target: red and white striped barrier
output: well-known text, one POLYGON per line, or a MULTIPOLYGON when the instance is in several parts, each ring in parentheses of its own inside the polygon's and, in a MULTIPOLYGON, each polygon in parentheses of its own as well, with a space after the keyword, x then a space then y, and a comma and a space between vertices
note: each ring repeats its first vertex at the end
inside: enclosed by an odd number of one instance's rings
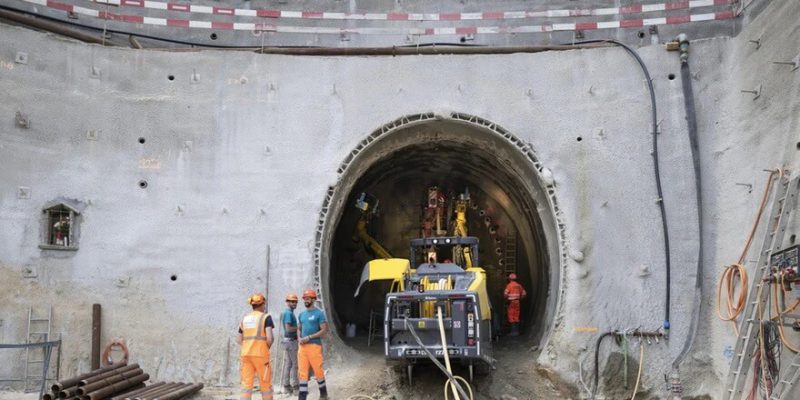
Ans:
POLYGON ((257 31, 283 33, 323 34, 392 35, 417 35, 421 36, 442 35, 535 33, 562 31, 629 28, 658 25, 670 25, 704 21, 735 19, 734 11, 730 11, 641 19, 625 19, 616 21, 594 22, 584 22, 518 26, 447 27, 427 28, 401 27, 370 27, 352 28, 276 25, 272 24, 214 21, 202 21, 183 19, 163 18, 115 13, 72 5, 51 0, 21 0, 25 2, 80 15, 84 15, 100 19, 135 24, 176 27, 225 30, 257 31))
POLYGON ((193 13, 251 17, 301 19, 346 20, 424 21, 499 20, 535 18, 553 18, 636 14, 663 11, 681 10, 726 5, 731 5, 735 0, 698 0, 669 2, 654 4, 636 4, 622 7, 579 9, 565 9, 534 11, 495 11, 466 13, 456 12, 434 13, 401 13, 397 12, 379 13, 353 13, 310 11, 291 11, 267 9, 247 9, 174 3, 144 0, 93 0, 97 3, 125 7, 133 7, 193 13))

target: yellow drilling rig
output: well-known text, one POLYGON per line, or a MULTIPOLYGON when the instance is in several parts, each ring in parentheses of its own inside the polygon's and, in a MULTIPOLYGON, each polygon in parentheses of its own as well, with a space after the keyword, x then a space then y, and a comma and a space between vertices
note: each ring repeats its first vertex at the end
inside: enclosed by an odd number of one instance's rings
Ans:
MULTIPOLYGON (((367 262, 362 272, 361 281, 355 293, 356 299, 366 282, 391 281, 390 290, 385 296, 383 314, 383 332, 384 352, 386 359, 406 364, 409 382, 411 382, 413 367, 417 362, 430 358, 445 359, 448 365, 451 358, 469 366, 470 379, 473 379, 475 366, 493 366, 495 361, 492 357, 491 306, 487 292, 485 271, 479 267, 478 238, 468 236, 467 217, 470 199, 469 192, 465 191, 455 202, 455 220, 452 235, 425 236, 427 232, 441 233, 439 220, 431 223, 430 218, 424 218, 421 238, 411 239, 408 258, 395 258, 367 232, 371 203, 378 203, 374 197, 362 193, 356 205, 363 213, 356 230, 356 236, 380 258, 367 262), (442 260, 442 255, 453 255, 442 260)), ((426 210, 424 216, 443 216, 442 210, 426 210)), ((429 188, 429 200, 438 199, 429 188)), ((428 208, 433 207, 434 201, 429 201, 428 208)), ((436 200, 436 207, 441 207, 441 202, 436 200)))

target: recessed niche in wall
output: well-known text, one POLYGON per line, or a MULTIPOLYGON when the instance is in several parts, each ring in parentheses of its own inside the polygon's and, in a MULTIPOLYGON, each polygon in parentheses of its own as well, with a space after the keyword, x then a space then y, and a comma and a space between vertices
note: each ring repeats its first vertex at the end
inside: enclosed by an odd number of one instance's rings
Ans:
POLYGON ((81 213, 85 207, 84 204, 76 200, 61 198, 46 203, 42 210, 41 233, 41 241, 39 247, 46 250, 59 250, 74 251, 78 249, 81 217, 81 213))

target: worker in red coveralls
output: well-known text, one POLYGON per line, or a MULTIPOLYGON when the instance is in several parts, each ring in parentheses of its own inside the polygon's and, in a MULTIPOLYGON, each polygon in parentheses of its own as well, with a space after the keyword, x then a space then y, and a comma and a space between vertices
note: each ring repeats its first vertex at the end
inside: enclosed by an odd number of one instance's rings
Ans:
POLYGON ((504 297, 507 302, 507 317, 508 321, 511 326, 510 336, 519 336, 520 308, 520 300, 528 295, 527 294, 523 286, 516 281, 517 277, 516 273, 511 273, 508 278, 509 282, 504 291, 504 297))

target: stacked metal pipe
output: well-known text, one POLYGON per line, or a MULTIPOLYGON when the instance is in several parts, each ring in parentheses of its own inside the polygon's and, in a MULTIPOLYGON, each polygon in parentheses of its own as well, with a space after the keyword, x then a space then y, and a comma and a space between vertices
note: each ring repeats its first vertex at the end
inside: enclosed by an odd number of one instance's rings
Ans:
POLYGON ((43 400, 65 399, 70 400, 170 400, 181 399, 198 392, 203 388, 203 384, 177 383, 160 382, 149 385, 144 384, 150 377, 136 364, 119 364, 101 368, 55 383, 51 388, 51 392, 44 395, 43 400))

